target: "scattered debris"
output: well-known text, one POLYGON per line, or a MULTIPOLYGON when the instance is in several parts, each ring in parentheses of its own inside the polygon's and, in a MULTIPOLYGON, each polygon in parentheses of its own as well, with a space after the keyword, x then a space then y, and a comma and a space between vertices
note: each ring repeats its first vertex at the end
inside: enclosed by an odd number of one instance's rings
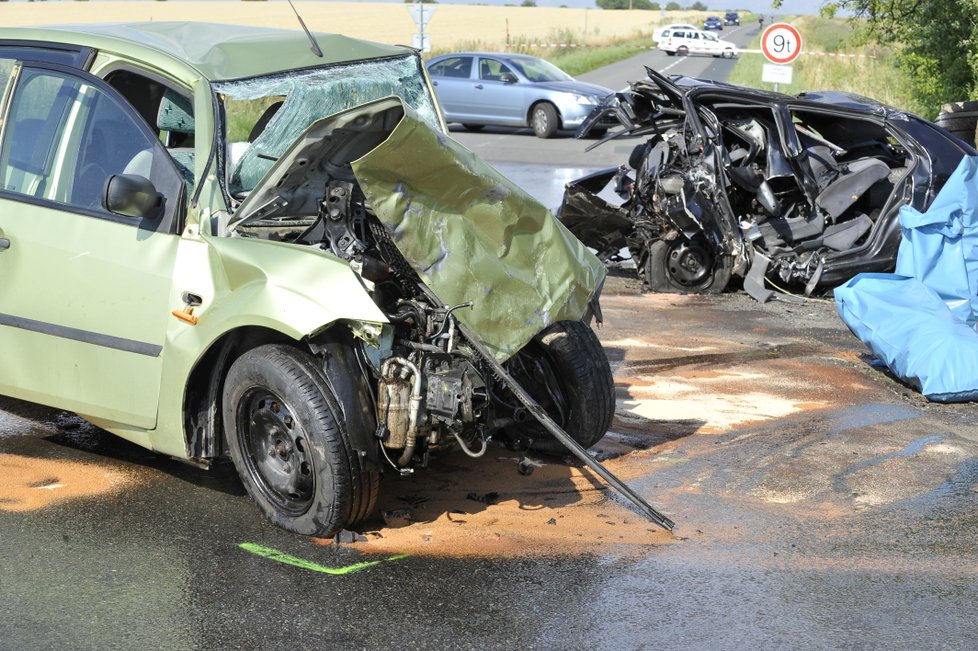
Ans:
POLYGON ((469 492, 467 495, 467 499, 488 505, 494 505, 499 496, 498 492, 488 492, 481 495, 475 492, 469 492))
POLYGON ((382 511, 382 517, 386 525, 390 527, 405 526, 409 524, 413 521, 411 509, 407 508, 386 511, 382 511))
POLYGON ((358 533, 344 529, 337 533, 333 539, 334 544, 349 544, 362 542, 366 542, 368 541, 367 537, 358 533))
POLYGON ((518 461, 518 470, 521 475, 531 475, 535 469, 543 466, 544 464, 529 457, 523 456, 518 461))
POLYGON ((466 519, 456 519, 451 516, 456 515, 469 515, 465 512, 460 510, 453 510, 448 512, 447 516, 449 521, 457 524, 461 524, 466 523, 466 519))
POLYGON ((557 523, 556 519, 552 517, 546 523, 546 524, 551 525, 556 525, 557 523))
POLYGON ((420 496, 410 495, 402 495, 397 497, 400 500, 407 503, 412 506, 416 506, 428 501, 429 498, 420 496))

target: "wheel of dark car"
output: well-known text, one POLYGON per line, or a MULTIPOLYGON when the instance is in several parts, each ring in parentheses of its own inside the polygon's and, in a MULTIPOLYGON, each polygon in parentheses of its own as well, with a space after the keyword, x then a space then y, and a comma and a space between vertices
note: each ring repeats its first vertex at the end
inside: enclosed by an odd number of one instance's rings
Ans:
POLYGON ((677 52, 673 51, 668 51, 668 50, 664 52, 666 52, 667 56, 675 56, 677 52))
POLYGON ((337 382, 351 382, 347 376, 327 379, 321 367, 311 355, 286 345, 273 344, 256 348, 240 356, 228 370, 223 393, 223 415, 226 439, 232 459, 246 489, 265 515, 276 525, 299 534, 329 536, 362 520, 373 510, 378 490, 378 474, 364 469, 352 442, 350 427, 359 419, 344 418, 344 414, 359 413, 360 405, 342 403, 331 387, 337 382))
POLYGON ((468 131, 473 131, 471 132, 479 131, 483 129, 485 125, 468 123, 463 123, 463 128, 468 131))
POLYGON ((678 238, 674 240, 656 240, 649 246, 642 269, 645 283, 651 291, 666 293, 721 293, 731 278, 732 266, 727 256, 715 256, 709 244, 700 238, 692 240, 678 238))
POLYGON ((533 108, 531 116, 531 126, 536 136, 542 138, 550 138, 554 136, 558 130, 559 126, 559 118, 555 107, 551 104, 542 101, 533 108))
POLYGON ((679 46, 677 49, 676 53, 681 56, 686 56, 689 54, 689 50, 687 46, 679 46))
MULTIPOLYGON (((508 362, 508 369, 520 383, 561 427, 576 441, 586 448, 595 444, 604 436, 610 426, 615 410, 614 383, 609 363, 597 337, 589 326, 579 321, 564 321, 553 324, 539 334, 508 362)), ((506 432, 512 439, 531 439, 530 449, 546 453, 560 453, 567 449, 538 423, 534 422, 508 428, 506 432)))

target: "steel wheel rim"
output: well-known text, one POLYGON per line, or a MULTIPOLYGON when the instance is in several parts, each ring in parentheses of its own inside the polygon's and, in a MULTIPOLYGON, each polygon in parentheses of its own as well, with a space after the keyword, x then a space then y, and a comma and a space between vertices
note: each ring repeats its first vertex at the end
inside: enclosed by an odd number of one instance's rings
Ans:
POLYGON ((266 388, 254 388, 246 393, 239 404, 239 426, 237 430, 248 473, 263 495, 280 510, 290 515, 300 515, 308 511, 314 500, 316 485, 313 460, 305 431, 290 406, 266 388))
POLYGON ((713 266, 713 258, 709 251, 702 245, 694 242, 682 242, 670 248, 667 260, 667 267, 670 277, 679 284, 685 287, 690 287, 700 284, 708 278, 713 266))
POLYGON ((546 132, 549 126, 548 115, 547 117, 546 111, 541 108, 537 108, 534 113, 535 130, 540 133, 546 132))

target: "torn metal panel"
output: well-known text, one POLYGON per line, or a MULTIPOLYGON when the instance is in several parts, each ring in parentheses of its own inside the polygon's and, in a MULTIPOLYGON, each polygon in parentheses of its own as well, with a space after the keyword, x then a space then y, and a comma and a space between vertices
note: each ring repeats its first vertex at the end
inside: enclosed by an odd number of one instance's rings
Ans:
POLYGON ((622 174, 635 174, 613 221, 589 184, 571 185, 559 214, 572 231, 591 245, 627 239, 645 285, 656 291, 721 292, 733 275, 745 277, 756 296, 768 296, 764 281, 807 294, 831 287, 859 272, 893 268, 900 235, 895 223, 901 205, 924 209, 964 155, 975 155, 973 149, 924 120, 859 97, 834 93, 807 93, 795 97, 679 76, 667 77, 648 69, 649 77, 606 99, 595 113, 617 117, 623 129, 608 134, 606 141, 625 134, 648 136, 648 141, 634 149, 622 174), (713 265, 701 282, 689 283, 689 269, 680 264, 685 243, 691 247, 708 248, 713 265), (752 270, 753 251, 765 261, 763 270, 752 270), (588 221, 584 212, 592 206, 601 219, 588 221), (631 231, 621 225, 622 217, 632 223, 631 231))

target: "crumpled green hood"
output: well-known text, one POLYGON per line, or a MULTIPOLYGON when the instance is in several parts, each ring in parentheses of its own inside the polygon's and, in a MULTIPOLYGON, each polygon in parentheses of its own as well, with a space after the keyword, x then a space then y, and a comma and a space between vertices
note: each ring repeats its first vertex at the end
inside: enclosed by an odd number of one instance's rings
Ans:
POLYGON ((387 140, 351 164, 370 206, 392 234, 397 247, 431 290, 449 306, 472 300, 474 306, 454 313, 502 361, 518 351, 537 333, 555 321, 581 319, 604 281, 605 267, 537 201, 450 137, 437 131, 408 110, 387 140))
POLYGON ((606 277, 603 265, 538 202, 395 97, 388 97, 315 121, 280 157, 235 212, 230 228, 258 219, 317 215, 329 178, 357 179, 367 203, 387 229, 399 251, 435 295, 448 306, 472 301, 473 305, 453 313, 502 362, 520 349, 535 335, 555 321, 582 319, 606 277))

